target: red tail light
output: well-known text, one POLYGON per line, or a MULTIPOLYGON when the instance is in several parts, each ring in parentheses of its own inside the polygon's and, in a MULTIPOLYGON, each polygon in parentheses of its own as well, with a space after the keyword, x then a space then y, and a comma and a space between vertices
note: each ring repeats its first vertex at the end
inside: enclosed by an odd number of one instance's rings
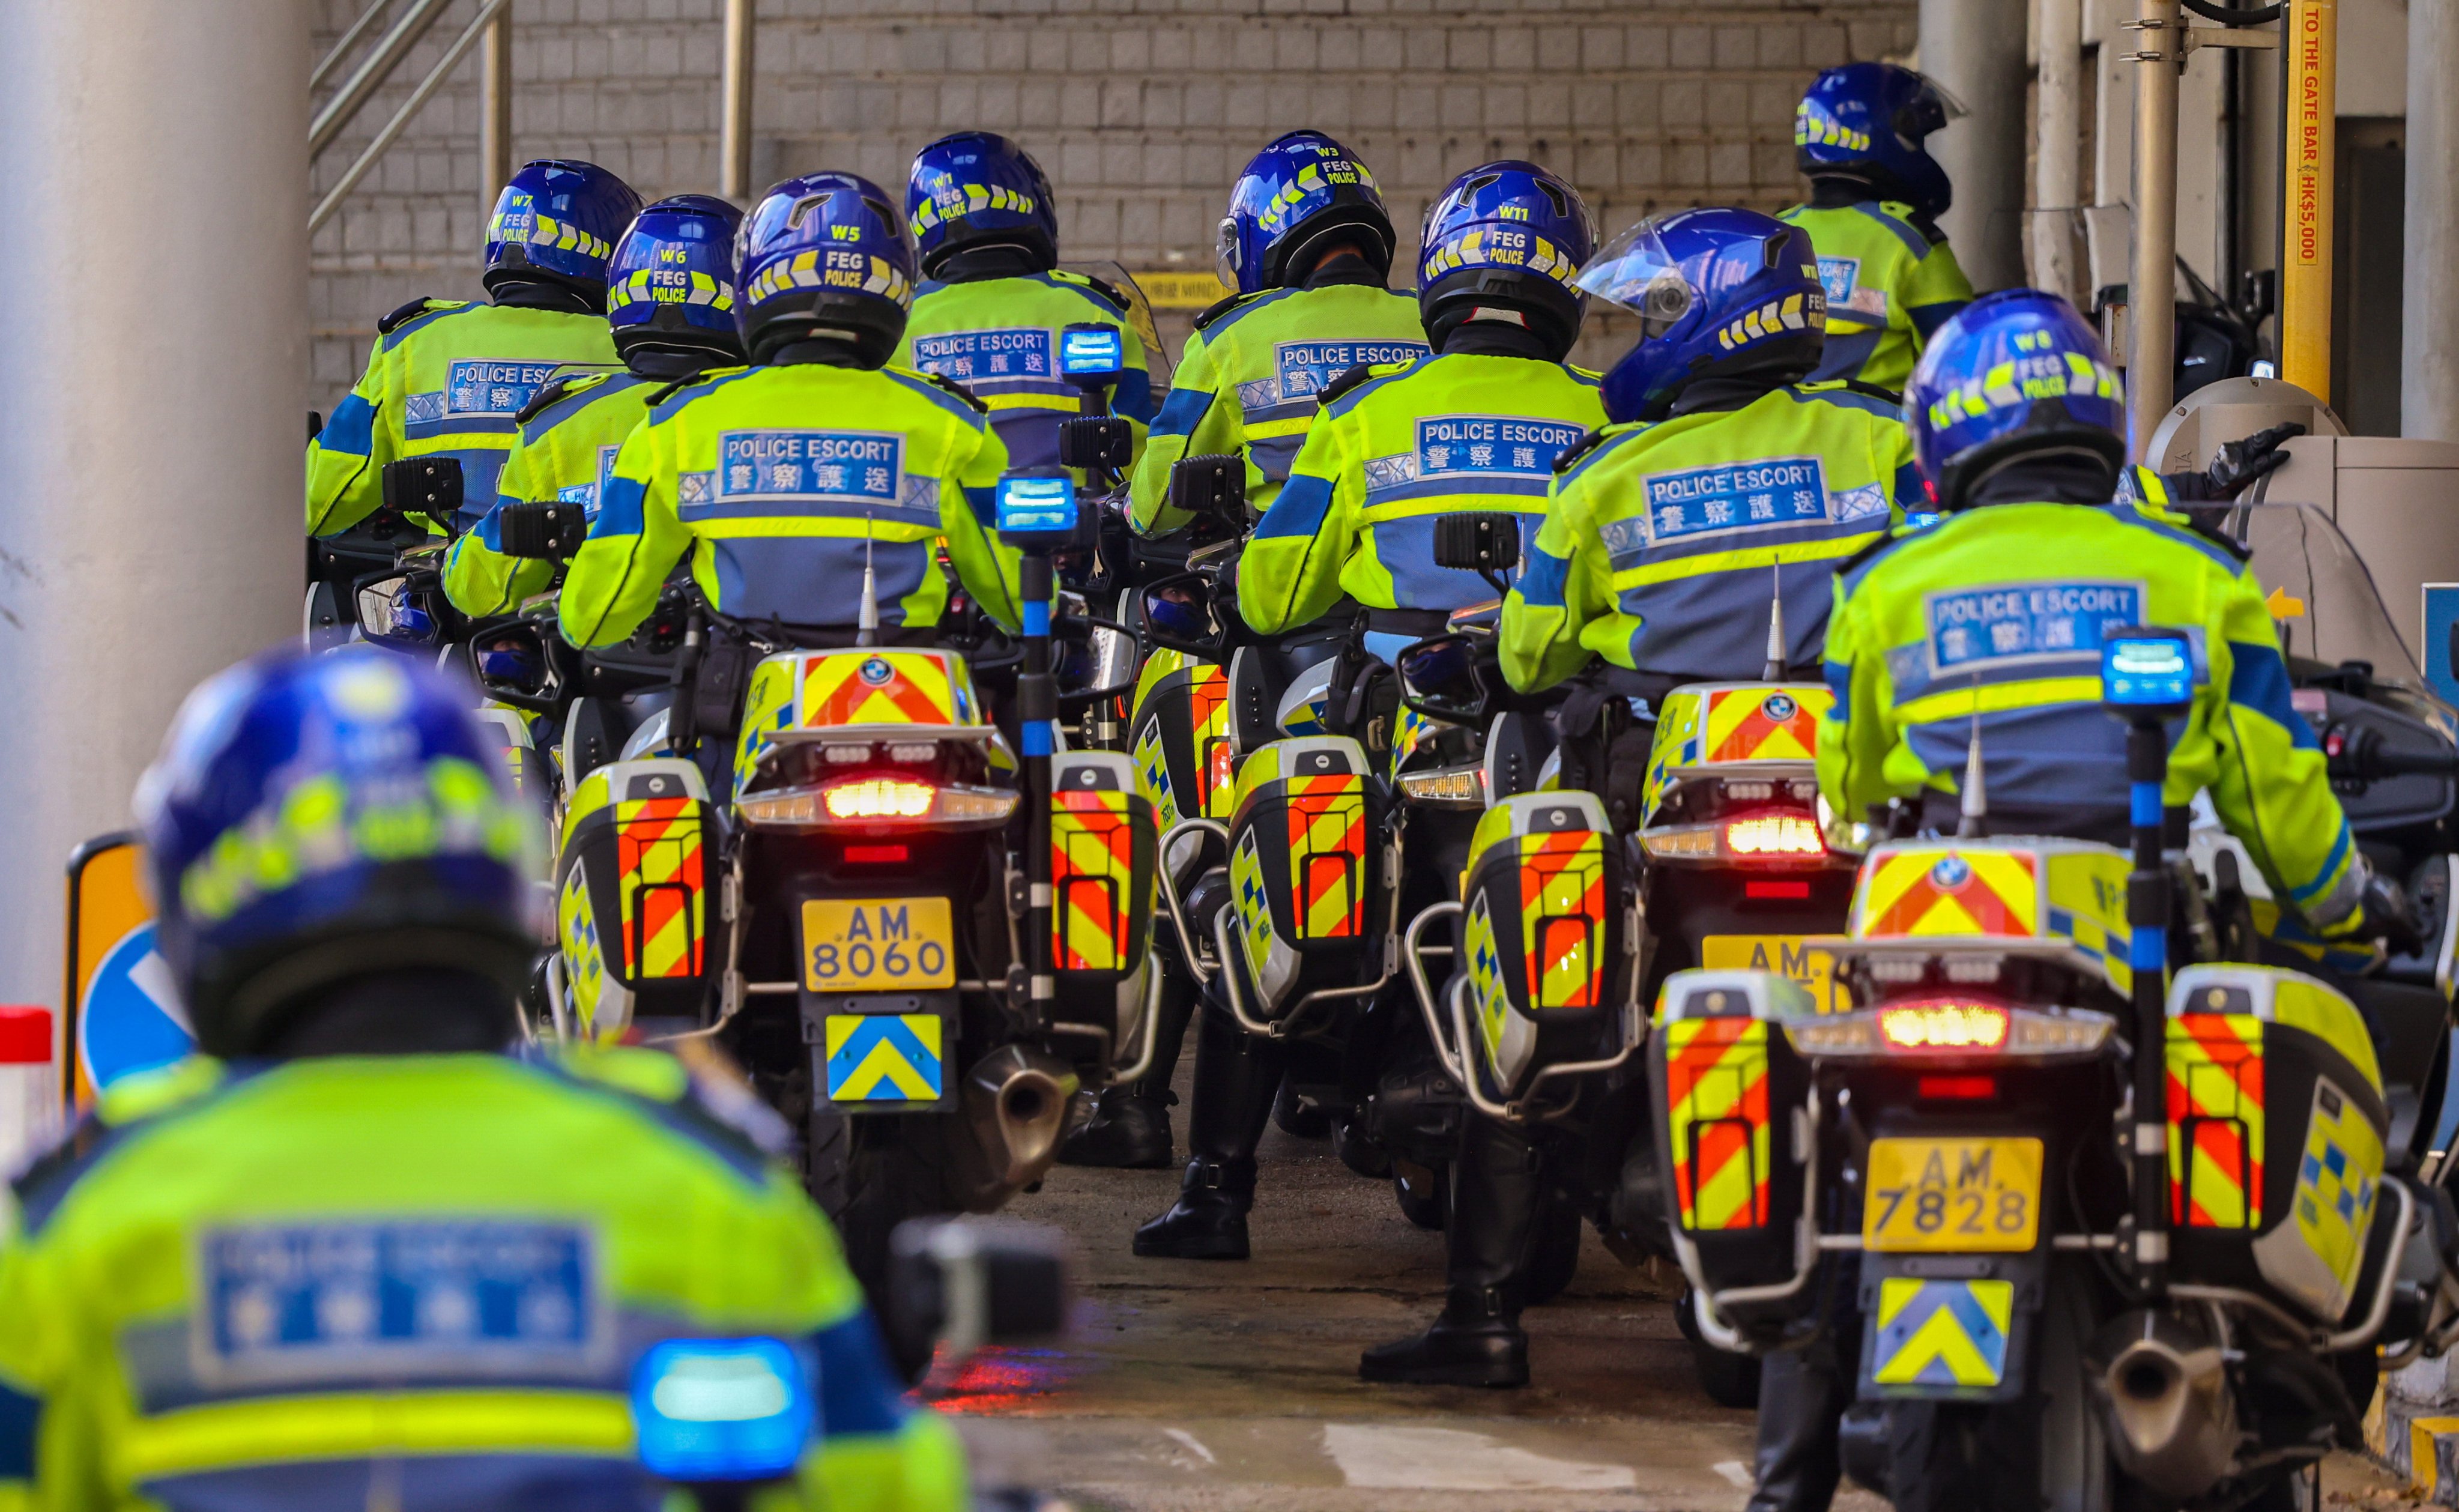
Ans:
POLYGON ((1997 1082, 1995 1076, 1923 1076, 1917 1079, 1916 1096, 1923 1101, 1991 1101, 1997 1096, 1997 1082))
POLYGON ((1823 857, 1826 850, 1816 818, 1808 811, 1787 808, 1762 810, 1725 820, 1723 828, 1724 846, 1729 854, 1745 859, 1787 859, 1823 857))
POLYGON ((1889 1047, 1909 1050, 1951 1050, 1996 1051, 2006 1046, 2010 1019, 2007 1008, 1991 1002, 1955 998, 1936 998, 1889 1004, 1879 1009, 1881 1034, 1889 1047))
POLYGON ((895 778, 872 776, 830 785, 824 791, 824 804, 830 817, 841 820, 888 820, 920 817, 930 812, 937 790, 932 784, 895 778))
POLYGON ((846 862, 855 864, 884 864, 904 863, 910 859, 909 846, 901 844, 886 845, 851 845, 844 848, 842 854, 846 862))
POLYGON ((1811 886, 1808 880, 1745 880, 1744 894, 1747 899, 1782 899, 1806 900, 1810 897, 1811 886))

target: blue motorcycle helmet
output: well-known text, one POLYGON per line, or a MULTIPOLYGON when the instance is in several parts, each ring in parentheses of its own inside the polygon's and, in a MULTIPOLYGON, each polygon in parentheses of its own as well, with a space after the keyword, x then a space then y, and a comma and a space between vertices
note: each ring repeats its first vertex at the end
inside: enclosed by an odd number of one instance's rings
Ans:
POLYGON ((597 165, 577 160, 542 159, 527 162, 502 190, 489 221, 482 284, 493 294, 504 283, 545 282, 568 286, 602 308, 613 245, 642 209, 640 196, 617 175, 597 165))
POLYGON ((910 170, 905 209, 915 241, 922 277, 935 279, 948 259, 970 248, 1001 245, 1019 248, 1039 272, 1057 266, 1059 230, 1053 193, 1047 177, 1030 154, 1006 136, 981 132, 963 132, 943 136, 918 152, 910 170))
POLYGON ((1891 64, 1860 61, 1822 71, 1799 103, 1796 118, 1797 161, 1799 172, 1815 180, 1839 178, 1866 187, 1876 199, 1902 201, 1929 219, 1944 214, 1952 201, 1952 186, 1944 169, 1924 151, 1923 138, 1967 112, 1952 95, 1924 74, 1891 64))
POLYGON ((1713 207, 1684 210, 1645 220, 1617 236, 1583 268, 1575 282, 1579 289, 1639 317, 1642 338, 1605 374, 1600 395, 1611 422, 1662 419, 1685 386, 1705 377, 1768 375, 1779 382, 1795 382, 1815 368, 1824 346, 1825 299, 1808 233, 1750 209, 1713 207))
POLYGON ((1967 305, 1932 336, 1904 391, 1903 407, 1920 469, 1939 508, 1959 509, 1982 481, 2011 462, 2049 456, 2087 460, 2107 468, 2112 491, 2126 455, 2127 420, 2123 384, 2091 326, 2064 298, 2042 290, 2020 288, 1989 293, 1967 305))
POLYGON ((1285 286, 1307 268, 1314 254, 1335 240, 1345 239, 1356 243, 1379 277, 1388 277, 1397 238, 1372 174, 1345 148, 1324 133, 1301 129, 1277 137, 1251 160, 1232 188, 1229 209, 1218 227, 1216 268, 1222 283, 1243 294, 1285 286))
POLYGON ((746 219, 737 237, 738 321, 753 362, 766 362, 783 346, 808 340, 837 340, 853 346, 862 367, 884 367, 904 333, 918 273, 914 245, 893 203, 879 186, 854 174, 825 172, 786 180, 770 189, 746 219))
POLYGON ((607 315, 617 351, 628 357, 636 347, 664 347, 712 351, 741 360, 742 346, 735 312, 733 248, 743 213, 725 200, 704 195, 683 195, 662 200, 642 210, 618 242, 608 267, 607 315))
POLYGON ((1430 343, 1440 352, 1452 332, 1473 318, 1511 320, 1544 338, 1555 362, 1566 357, 1577 336, 1587 300, 1573 281, 1595 251, 1595 222, 1575 190, 1560 178, 1531 162, 1503 159, 1462 174, 1426 212, 1421 230, 1418 300, 1430 343))
POLYGON ((542 943, 533 900, 543 856, 535 819, 509 789, 499 740, 487 735, 473 711, 476 691, 412 659, 368 645, 315 656, 290 648, 264 654, 208 679, 188 697, 173 722, 158 758, 139 781, 135 805, 157 918, 157 947, 178 980, 200 1046, 223 1058, 263 1053, 301 1008, 346 979, 392 971, 443 969, 474 973, 515 994, 527 979, 542 943))

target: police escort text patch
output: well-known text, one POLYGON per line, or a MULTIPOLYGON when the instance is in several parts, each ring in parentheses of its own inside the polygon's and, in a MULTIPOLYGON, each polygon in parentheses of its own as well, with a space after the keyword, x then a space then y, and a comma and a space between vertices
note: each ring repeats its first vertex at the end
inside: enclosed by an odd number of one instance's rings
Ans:
POLYGON ((963 383, 1003 379, 1050 378, 1058 371, 1052 355, 1051 333, 1046 327, 960 331, 913 337, 915 368, 963 383))
POLYGON ((1883 322, 1887 314, 1887 295, 1883 288, 1859 286, 1860 259, 1821 256, 1816 260, 1831 320, 1839 315, 1866 317, 1883 322))
POLYGON ((1274 349, 1277 396, 1281 403, 1314 396, 1356 365, 1406 363, 1430 356, 1430 347, 1424 343, 1397 340, 1296 341, 1278 344, 1274 349))
POLYGON ((1799 456, 1702 467, 1649 475, 1643 479, 1650 538, 1659 542, 1741 531, 1822 524, 1832 517, 1820 462, 1817 457, 1799 456))
POLYGON ((721 433, 716 482, 719 501, 756 498, 786 500, 807 498, 893 505, 900 499, 902 434, 888 432, 759 430, 721 433))
POLYGON ((444 411, 449 414, 516 414, 550 382, 563 371, 564 365, 557 362, 523 362, 473 359, 453 361, 449 365, 444 411))
POLYGON ((2079 582, 2013 584, 1929 595, 1924 601, 1932 669, 1939 672, 2030 659, 2097 655, 2105 632, 2139 623, 2144 592, 2140 582, 2079 582))
POLYGON ((1585 436, 1585 428, 1572 423, 1513 417, 1451 415, 1420 418, 1417 424, 1417 471, 1420 477, 1489 474, 1550 477, 1554 457, 1585 436))
POLYGON ((200 1377, 274 1382, 332 1376, 574 1369, 609 1343, 589 1233, 574 1224, 486 1220, 400 1221, 274 1225, 210 1230, 199 1238, 199 1297, 191 1324, 191 1354, 200 1377))
POLYGON ((605 497, 608 485, 614 474, 616 460, 620 451, 620 443, 599 447, 595 477, 591 481, 564 486, 557 491, 557 502, 581 505, 586 519, 594 523, 601 500, 605 497))

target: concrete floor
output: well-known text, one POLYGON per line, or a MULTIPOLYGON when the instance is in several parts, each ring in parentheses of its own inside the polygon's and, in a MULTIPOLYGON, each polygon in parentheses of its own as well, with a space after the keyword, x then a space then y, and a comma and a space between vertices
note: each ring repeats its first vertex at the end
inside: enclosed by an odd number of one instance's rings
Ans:
MULTIPOLYGON (((1519 1392, 1366 1386, 1355 1375, 1358 1350, 1419 1328, 1440 1304, 1440 1236, 1412 1227, 1384 1185, 1352 1176, 1321 1142, 1297 1141, 1268 1132, 1250 1262, 1215 1263, 1137 1260, 1127 1250, 1132 1228, 1168 1205, 1178 1174, 1056 1168, 1040 1192, 1018 1199, 1012 1216, 1062 1228, 1077 1242, 1075 1329, 1053 1347, 995 1351, 973 1364, 939 1405, 960 1419, 980 1485, 1054 1489, 1081 1508, 1126 1512, 1738 1512, 1748 1497, 1753 1415, 1715 1408, 1698 1390, 1670 1307, 1679 1278, 1624 1268, 1588 1234, 1578 1277, 1564 1299, 1529 1312, 1533 1385, 1519 1392)), ((2385 1511, 2411 1504, 2386 1475, 2343 1455, 2327 1466, 2325 1505, 2385 1511)), ((1882 1501, 1847 1490, 1837 1512, 1883 1512, 1882 1501)))

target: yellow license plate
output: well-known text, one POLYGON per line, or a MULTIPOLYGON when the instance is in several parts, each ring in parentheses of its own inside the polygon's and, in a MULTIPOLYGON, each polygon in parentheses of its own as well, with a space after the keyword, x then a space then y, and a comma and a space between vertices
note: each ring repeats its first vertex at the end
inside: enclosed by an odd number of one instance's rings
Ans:
POLYGON ((874 900, 809 899, 803 905, 801 939, 807 990, 827 993, 940 989, 952 987, 956 981, 950 903, 943 897, 874 900))
POLYGON ((1700 941, 1701 964, 1705 969, 1769 971, 1785 975, 1803 986, 1813 997, 1820 1013, 1845 1012, 1853 1006, 1833 977, 1833 957, 1825 951, 1811 943, 1813 935, 1707 935, 1700 941))
POLYGON ((1915 1139, 1892 1138, 1873 1141, 1869 1153, 1863 1228, 1864 1248, 1881 1251, 2024 1251, 2032 1249, 2037 1233, 2044 1144, 2037 1138, 1915 1139))

